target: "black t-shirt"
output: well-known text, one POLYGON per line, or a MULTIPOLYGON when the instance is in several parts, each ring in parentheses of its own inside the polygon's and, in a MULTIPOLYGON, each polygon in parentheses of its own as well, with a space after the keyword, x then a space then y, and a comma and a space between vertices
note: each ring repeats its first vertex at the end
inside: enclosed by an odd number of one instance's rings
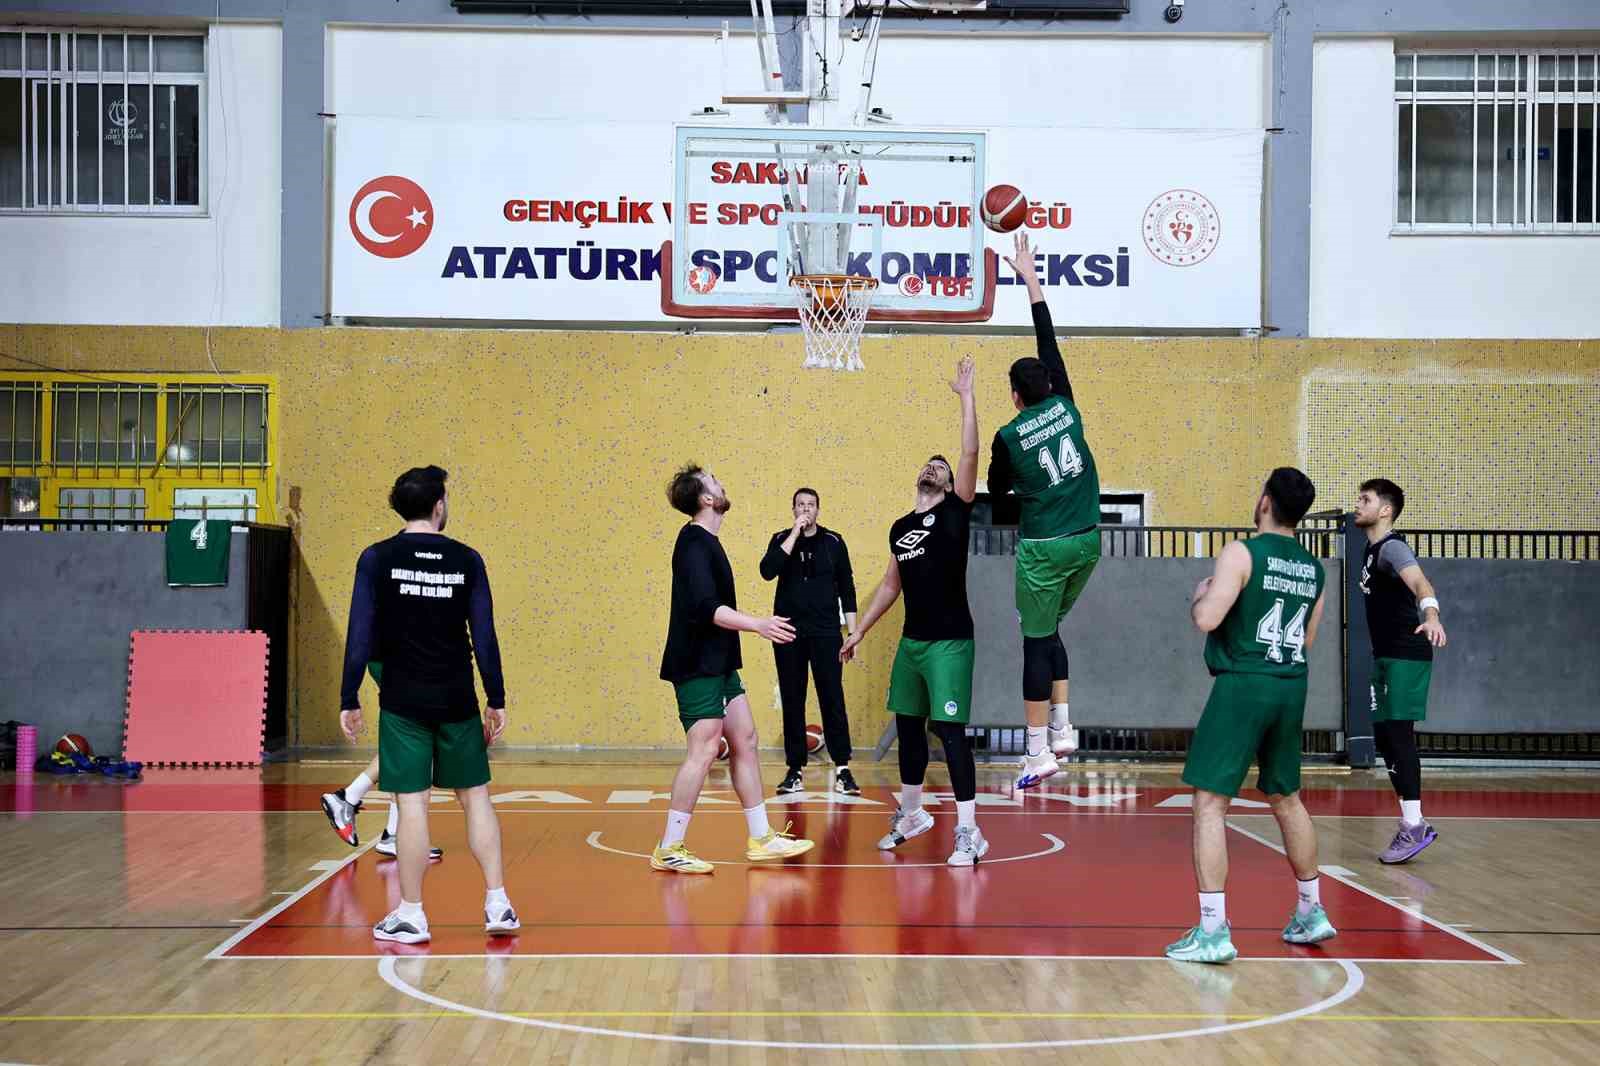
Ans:
POLYGON ((925 512, 907 514, 890 526, 890 550, 897 561, 905 604, 904 636, 915 640, 930 641, 972 639, 975 631, 967 599, 966 578, 969 554, 969 525, 972 505, 949 491, 941 503, 925 512))
POLYGON ((1414 595, 1398 574, 1418 561, 1401 534, 1391 533, 1377 542, 1368 545, 1364 554, 1360 583, 1364 598, 1370 636, 1375 657, 1417 661, 1432 661, 1433 649, 1426 635, 1415 632, 1421 621, 1414 595))
POLYGON ((672 560, 671 611, 660 673, 661 679, 677 683, 697 677, 720 677, 742 666, 738 633, 718 626, 712 621, 719 606, 737 608, 732 568, 718 537, 693 521, 682 528, 676 540, 672 560))
POLYGON ((760 574, 767 580, 777 579, 773 613, 790 619, 800 637, 839 637, 839 612, 855 613, 857 605, 849 554, 845 542, 836 532, 819 526, 814 534, 797 536, 791 552, 784 552, 782 545, 793 529, 784 530, 774 534, 760 566, 760 574))
POLYGON ((479 713, 472 669, 475 654, 489 707, 505 707, 505 692, 488 579, 481 556, 471 548, 441 534, 404 532, 366 548, 358 561, 347 634, 340 707, 355 709, 362 674, 369 662, 383 663, 380 709, 423 721, 445 722, 469 719, 479 713))

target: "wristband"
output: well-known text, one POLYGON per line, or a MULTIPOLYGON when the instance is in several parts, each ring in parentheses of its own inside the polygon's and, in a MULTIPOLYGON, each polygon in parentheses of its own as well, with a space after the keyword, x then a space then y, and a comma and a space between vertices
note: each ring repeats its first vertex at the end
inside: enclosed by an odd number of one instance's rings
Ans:
POLYGON ((1435 597, 1429 596, 1419 601, 1419 610, 1424 612, 1430 608, 1436 611, 1440 611, 1439 602, 1435 597))

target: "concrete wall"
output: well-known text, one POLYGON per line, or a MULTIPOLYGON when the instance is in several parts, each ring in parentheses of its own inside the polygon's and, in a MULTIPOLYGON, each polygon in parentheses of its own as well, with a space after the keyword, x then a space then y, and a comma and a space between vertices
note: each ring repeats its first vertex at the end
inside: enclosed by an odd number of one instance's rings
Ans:
MULTIPOLYGON (((1190 729, 1197 724, 1212 684, 1203 660, 1205 637, 1193 626, 1187 610, 1195 585, 1214 570, 1213 560, 1102 558, 1086 589, 1060 631, 1071 663, 1070 697, 1074 723, 1079 726, 1190 729)), ((974 682, 974 725, 1019 726, 1023 722, 1020 694, 1022 654, 1012 583, 1014 559, 1003 555, 971 558, 967 580, 976 629, 976 660, 974 682)), ((1304 728, 1341 730, 1343 719, 1342 655, 1340 646, 1342 561, 1325 561, 1327 598, 1318 638, 1309 655, 1310 680, 1304 728)))
MULTIPOLYGON (((1426 722, 1418 731, 1438 733, 1600 732, 1600 659, 1593 654, 1593 636, 1600 627, 1600 563, 1423 559, 1423 567, 1441 600, 1449 643, 1436 653, 1426 722)), ((1351 651, 1370 653, 1370 647, 1351 651)))
POLYGON ((226 588, 171 589, 165 582, 165 534, 90 532, 7 532, 0 535, 0 593, 7 607, 0 615, 0 717, 37 724, 43 751, 63 732, 83 734, 97 754, 120 754, 126 708, 130 635, 135 629, 243 629, 247 618, 247 533, 233 533, 226 588))

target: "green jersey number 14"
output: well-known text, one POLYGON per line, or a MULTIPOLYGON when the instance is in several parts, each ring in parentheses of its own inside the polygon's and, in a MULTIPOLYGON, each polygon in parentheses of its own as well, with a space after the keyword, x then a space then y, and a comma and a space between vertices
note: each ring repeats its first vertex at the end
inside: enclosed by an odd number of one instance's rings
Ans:
POLYGON ((1083 473, 1085 466, 1081 455, 1076 448, 1070 436, 1063 432, 1059 444, 1059 460, 1052 456, 1048 446, 1042 447, 1038 452, 1038 462, 1046 472, 1052 486, 1059 484, 1067 477, 1076 477, 1083 473))

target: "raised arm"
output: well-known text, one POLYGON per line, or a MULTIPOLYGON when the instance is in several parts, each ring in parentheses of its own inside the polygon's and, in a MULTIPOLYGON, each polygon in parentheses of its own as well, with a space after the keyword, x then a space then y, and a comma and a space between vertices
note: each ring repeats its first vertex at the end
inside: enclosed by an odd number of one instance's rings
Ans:
POLYGON ((973 502, 976 492, 978 445, 978 432, 974 393, 974 358, 967 355, 958 364, 955 377, 949 385, 960 397, 962 418, 961 455, 954 478, 954 492, 967 503, 973 502))
POLYGON ((891 553, 885 573, 866 612, 860 619, 860 626, 845 640, 840 653, 840 662, 849 662, 853 657, 855 647, 901 594, 901 583, 897 561, 891 553))
POLYGON ((1210 633, 1220 625, 1234 605, 1250 577, 1251 561, 1249 552, 1242 541, 1234 541, 1227 545, 1217 559, 1212 576, 1200 581, 1191 605, 1191 618, 1201 631, 1210 633))
POLYGON ((1051 317, 1038 276, 1031 244, 1026 233, 1019 230, 1015 239, 1015 256, 1005 259, 1027 286, 1035 328, 1037 355, 1049 371, 1052 393, 1073 402, 1073 392, 1055 334, 1051 317))

